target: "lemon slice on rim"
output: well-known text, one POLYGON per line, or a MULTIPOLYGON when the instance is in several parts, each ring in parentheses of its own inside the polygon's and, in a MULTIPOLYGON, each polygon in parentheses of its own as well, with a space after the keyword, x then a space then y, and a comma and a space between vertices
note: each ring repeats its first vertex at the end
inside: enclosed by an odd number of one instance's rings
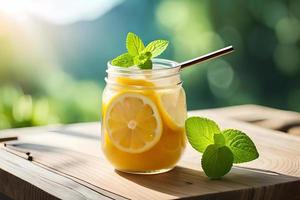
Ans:
POLYGON ((125 152, 132 153, 141 153, 146 151, 150 149, 160 140, 162 132, 162 122, 157 108, 153 101, 149 98, 141 94, 135 93, 124 93, 116 96, 110 101, 107 110, 105 120, 105 126, 112 143, 120 150, 125 152))
POLYGON ((163 114, 169 122, 173 128, 183 128, 187 117, 186 106, 185 93, 183 89, 184 88, 180 88, 175 90, 174 89, 166 90, 159 95, 159 100, 160 108, 163 112, 163 114))

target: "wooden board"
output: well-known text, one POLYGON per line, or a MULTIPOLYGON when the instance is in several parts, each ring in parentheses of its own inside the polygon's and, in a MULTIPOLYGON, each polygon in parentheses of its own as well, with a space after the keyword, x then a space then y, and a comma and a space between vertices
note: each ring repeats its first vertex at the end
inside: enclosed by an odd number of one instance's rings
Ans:
POLYGON ((256 125, 264 127, 270 129, 277 130, 281 132, 290 134, 300 136, 300 113, 295 112, 291 111, 285 111, 277 109, 262 106, 254 105, 242 105, 240 106, 235 106, 222 108, 210 109, 200 111, 203 113, 207 112, 209 113, 213 113, 220 116, 250 123, 256 125))
POLYGON ((185 198, 210 199, 300 199, 300 137, 292 136, 252 125, 244 122, 224 118, 215 112, 203 111, 193 111, 188 115, 198 115, 210 117, 220 123, 222 128, 234 127, 247 132, 257 145, 260 155, 258 160, 234 167, 230 173, 221 180, 211 181, 204 175, 200 166, 200 155, 189 146, 177 167, 170 172, 158 175, 131 175, 115 171, 102 154, 100 144, 100 123, 92 123, 63 126, 57 126, 41 128, 19 129, 2 132, 0 136, 18 136, 18 141, 9 141, 7 147, 3 147, 0 151, 0 158, 4 161, 0 162, 0 191, 11 198, 22 199, 22 194, 29 193, 24 199, 55 199, 55 197, 63 199, 167 199, 185 198), (30 153, 34 160, 28 162, 26 152, 30 153), (11 180, 6 182, 2 180, 11 180))

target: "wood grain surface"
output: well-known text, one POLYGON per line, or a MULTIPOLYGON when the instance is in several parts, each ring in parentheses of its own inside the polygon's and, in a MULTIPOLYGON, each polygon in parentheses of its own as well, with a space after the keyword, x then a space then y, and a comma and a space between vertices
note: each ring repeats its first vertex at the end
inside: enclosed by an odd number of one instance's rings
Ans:
POLYGON ((300 113, 291 111, 285 111, 277 109, 262 106, 254 105, 242 105, 240 106, 235 106, 222 108, 210 109, 200 111, 203 113, 207 112, 210 113, 212 112, 217 115, 224 117, 246 122, 256 125, 264 127, 270 129, 277 130, 281 132, 290 134, 300 136, 300 113))
POLYGON ((215 110, 189 112, 189 116, 204 116, 214 119, 224 128, 236 128, 245 131, 254 141, 257 145, 260 155, 259 159, 249 163, 235 166, 230 173, 221 180, 210 181, 204 174, 200 166, 200 155, 189 146, 177 167, 167 173, 156 175, 133 175, 115 171, 102 154, 100 143, 100 123, 92 123, 10 130, 2 132, 0 136, 10 137, 17 136, 19 140, 6 142, 7 146, 0 149, 0 158, 4 161, 0 162, 0 192, 14 199, 103 199, 107 198, 114 199, 173 199, 180 198, 203 199, 243 199, 247 200, 254 199, 289 199, 296 200, 300 199, 300 137, 286 134, 247 123, 240 119, 229 119, 215 110), (33 161, 26 160, 26 152, 30 152, 33 161))

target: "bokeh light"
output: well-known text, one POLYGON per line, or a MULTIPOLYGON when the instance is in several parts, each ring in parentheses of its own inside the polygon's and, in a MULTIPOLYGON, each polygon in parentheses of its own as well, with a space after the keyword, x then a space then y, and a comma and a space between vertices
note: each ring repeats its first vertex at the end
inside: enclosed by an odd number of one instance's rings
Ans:
POLYGON ((300 40, 300 22, 298 19, 294 18, 287 18, 287 17, 279 20, 279 21, 276 25, 276 33, 278 38, 281 43, 288 43, 292 44, 295 43, 300 40))
POLYGON ((300 48, 299 48, 295 45, 278 45, 275 51, 274 58, 276 65, 280 71, 281 70, 284 74, 289 75, 293 75, 298 74, 296 73, 300 71, 300 48))
POLYGON ((222 60, 218 60, 212 64, 208 67, 207 76, 210 88, 212 92, 216 97, 220 97, 222 98, 231 96, 234 91, 233 84, 234 76, 234 72, 232 68, 228 62, 222 60))

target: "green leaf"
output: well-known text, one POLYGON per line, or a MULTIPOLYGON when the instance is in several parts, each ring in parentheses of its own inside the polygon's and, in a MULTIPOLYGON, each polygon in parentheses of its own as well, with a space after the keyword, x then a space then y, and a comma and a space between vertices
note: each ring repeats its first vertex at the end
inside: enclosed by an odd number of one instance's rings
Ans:
POLYGON ((134 65, 133 58, 130 54, 126 53, 123 54, 117 57, 111 61, 111 64, 115 66, 125 67, 129 67, 134 65))
POLYGON ((127 35, 126 42, 126 47, 128 51, 129 54, 133 56, 137 56, 138 55, 143 51, 145 47, 141 39, 135 34, 131 32, 130 31, 127 35))
POLYGON ((220 132, 220 130, 218 126, 215 122, 211 120, 206 118, 196 117, 189 117, 185 122, 185 126, 189 142, 192 146, 192 147, 198 151, 203 153, 208 145, 213 144, 214 144, 214 134, 220 132))
POLYGON ((152 63, 151 59, 147 60, 145 63, 138 65, 141 69, 152 69, 152 63))
POLYGON ((151 69, 152 67, 152 63, 151 58, 152 54, 149 52, 144 52, 146 53, 142 53, 139 55, 134 57, 134 64, 138 66, 142 69, 151 69))
POLYGON ((214 143, 219 146, 224 146, 225 144, 225 140, 224 136, 220 133, 216 134, 214 134, 214 143))
POLYGON ((212 144, 207 147, 202 157, 201 164, 204 171, 207 176, 211 178, 216 179, 220 178, 226 174, 231 170, 233 163, 233 155, 231 151, 228 147, 224 146, 219 146, 215 144, 212 144))
POLYGON ((239 163, 251 161, 259 157, 259 154, 252 140, 244 133, 238 130, 230 129, 223 131, 222 133, 225 139, 225 145, 229 147, 232 152, 234 156, 234 163, 239 163))
POLYGON ((135 65, 139 65, 143 64, 147 61, 151 59, 151 53, 149 52, 144 52, 146 53, 142 53, 137 56, 134 57, 134 63, 135 65))
POLYGON ((145 51, 151 52, 152 54, 152 58, 156 57, 162 53, 167 47, 169 43, 168 41, 164 40, 157 40, 150 42, 146 47, 144 50, 145 51))

